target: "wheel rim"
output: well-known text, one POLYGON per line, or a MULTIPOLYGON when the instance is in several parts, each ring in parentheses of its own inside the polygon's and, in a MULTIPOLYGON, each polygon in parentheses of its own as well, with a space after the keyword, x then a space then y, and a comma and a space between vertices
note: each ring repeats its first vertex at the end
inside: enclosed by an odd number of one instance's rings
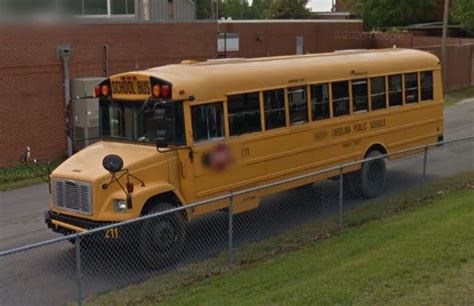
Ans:
POLYGON ((162 252, 173 248, 178 238, 176 230, 174 225, 172 221, 167 219, 159 220, 155 226, 153 232, 153 239, 155 243, 157 249, 162 252))

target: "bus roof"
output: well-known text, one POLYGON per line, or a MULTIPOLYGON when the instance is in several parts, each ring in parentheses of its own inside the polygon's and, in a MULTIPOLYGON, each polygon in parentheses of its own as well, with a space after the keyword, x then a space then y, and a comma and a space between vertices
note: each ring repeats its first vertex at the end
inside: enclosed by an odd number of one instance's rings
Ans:
POLYGON ((167 65, 143 71, 137 71, 119 75, 135 74, 146 75, 168 81, 173 85, 173 98, 178 99, 184 99, 192 95, 198 101, 222 100, 224 96, 228 94, 257 91, 265 89, 302 85, 322 82, 363 78, 369 76, 395 74, 404 72, 441 69, 439 59, 431 53, 410 49, 394 49, 364 50, 348 50, 329 53, 244 59, 211 60, 206 62, 184 61, 180 64, 167 65))

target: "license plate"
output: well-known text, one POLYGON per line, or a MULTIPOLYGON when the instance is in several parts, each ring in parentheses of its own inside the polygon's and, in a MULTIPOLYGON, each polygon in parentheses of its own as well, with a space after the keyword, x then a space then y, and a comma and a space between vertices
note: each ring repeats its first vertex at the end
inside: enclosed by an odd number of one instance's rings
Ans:
POLYGON ((117 227, 113 228, 110 228, 105 231, 104 236, 105 239, 115 239, 119 238, 120 234, 120 229, 117 227))

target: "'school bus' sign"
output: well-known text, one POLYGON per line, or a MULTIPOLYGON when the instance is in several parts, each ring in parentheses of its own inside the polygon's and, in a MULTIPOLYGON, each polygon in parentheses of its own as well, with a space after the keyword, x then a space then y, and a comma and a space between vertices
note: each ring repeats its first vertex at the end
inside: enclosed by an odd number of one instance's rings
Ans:
POLYGON ((111 78, 112 98, 117 99, 131 99, 129 98, 138 99, 146 99, 150 97, 151 93, 151 87, 150 78, 146 76, 120 76, 111 78))

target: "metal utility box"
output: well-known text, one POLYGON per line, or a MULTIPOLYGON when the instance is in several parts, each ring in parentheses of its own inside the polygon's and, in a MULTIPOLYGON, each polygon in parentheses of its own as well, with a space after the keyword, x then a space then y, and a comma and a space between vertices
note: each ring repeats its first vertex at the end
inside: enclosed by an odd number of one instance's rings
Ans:
MULTIPOLYGON (((97 141, 99 136, 99 101, 95 98, 89 98, 87 99, 73 99, 71 102, 71 106, 72 114, 71 118, 73 125, 73 141, 74 151, 76 152, 89 145, 97 141)), ((96 85, 105 78, 89 77, 91 78, 79 78, 71 80, 71 97, 84 97, 91 96, 96 85)))

